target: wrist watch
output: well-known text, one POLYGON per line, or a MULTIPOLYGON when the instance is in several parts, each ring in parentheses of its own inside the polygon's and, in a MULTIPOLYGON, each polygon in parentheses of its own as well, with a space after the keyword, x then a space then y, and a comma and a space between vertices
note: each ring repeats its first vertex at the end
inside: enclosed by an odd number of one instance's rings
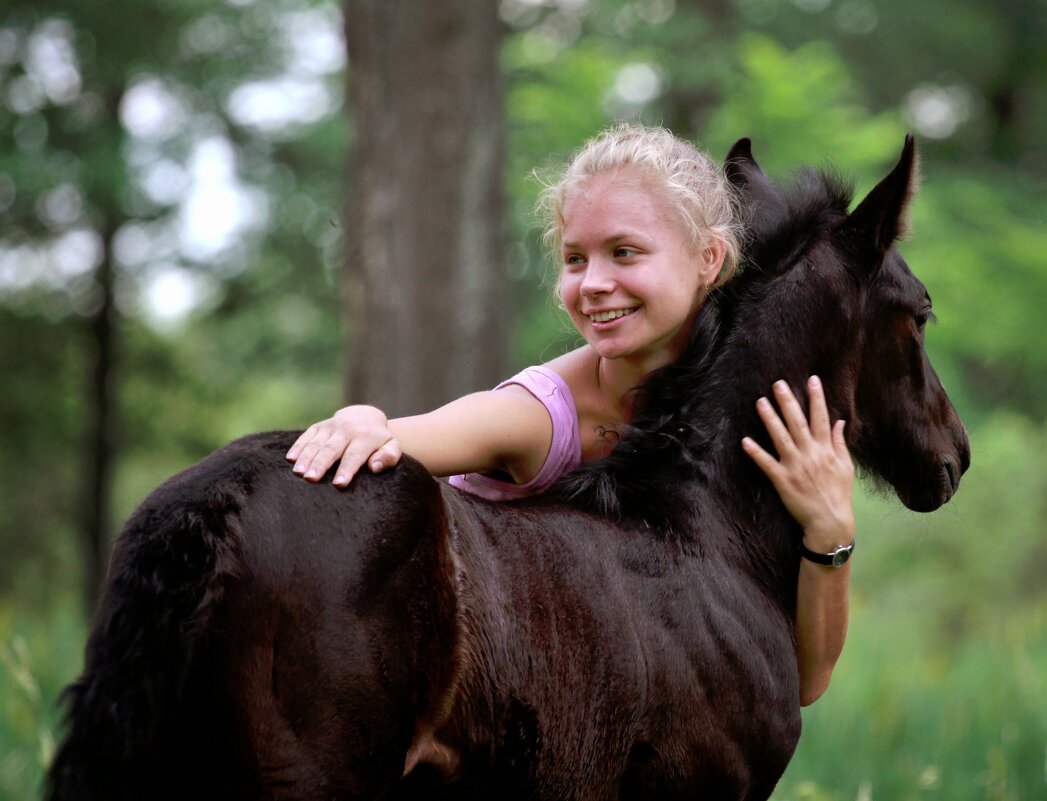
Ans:
POLYGON ((817 553, 807 548, 801 540, 800 545, 801 556, 815 563, 832 567, 837 568, 841 567, 848 562, 853 553, 855 545, 855 541, 853 538, 850 544, 837 546, 827 553, 817 553))

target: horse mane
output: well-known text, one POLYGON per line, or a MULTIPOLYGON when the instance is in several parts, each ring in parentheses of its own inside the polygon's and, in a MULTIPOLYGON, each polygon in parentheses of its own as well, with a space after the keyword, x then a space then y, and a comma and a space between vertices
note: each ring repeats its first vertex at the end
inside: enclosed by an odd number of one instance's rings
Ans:
POLYGON ((695 511, 688 487, 694 480, 707 480, 718 466, 703 457, 723 430, 720 420, 699 412, 724 391, 717 380, 717 366, 735 327, 768 299, 773 280, 802 261, 809 249, 845 218, 853 197, 853 185, 831 168, 800 170, 781 195, 786 212, 776 221, 749 220, 740 273, 724 287, 711 293, 693 322, 686 348, 678 361, 651 372, 634 391, 634 422, 619 426, 620 440, 609 456, 580 466, 558 482, 554 490, 555 496, 614 519, 633 519, 670 533, 695 511))

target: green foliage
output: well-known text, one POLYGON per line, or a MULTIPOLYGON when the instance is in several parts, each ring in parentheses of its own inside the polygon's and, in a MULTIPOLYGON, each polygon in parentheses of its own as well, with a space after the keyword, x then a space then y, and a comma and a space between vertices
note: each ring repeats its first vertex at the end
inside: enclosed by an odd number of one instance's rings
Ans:
POLYGON ((534 208, 543 181, 555 180, 555 174, 575 149, 609 122, 606 104, 615 73, 628 59, 605 40, 584 41, 570 48, 557 47, 531 30, 508 37, 502 61, 511 80, 507 104, 511 127, 506 178, 510 201, 512 233, 517 244, 511 251, 514 295, 525 299, 514 350, 515 360, 520 366, 548 360, 573 345, 577 338, 564 315, 557 313, 552 298, 557 267, 540 243, 544 221, 536 218, 534 208))
POLYGON ((48 578, 56 560, 76 576, 71 531, 80 491, 78 480, 81 469, 75 448, 78 435, 76 389, 85 372, 84 358, 75 336, 78 332, 75 321, 65 320, 59 323, 45 313, 30 309, 0 309, 0 376, 14 377, 0 395, 0 526, 0 601, 13 596, 33 603, 48 591, 48 578))
MULTIPOLYGON (((258 131, 227 113, 234 88, 282 72, 290 58, 282 32, 291 12, 330 7, 309 2, 243 4, 86 2, 71 5, 13 0, 0 12, 0 99, 12 113, 0 113, 0 338, 0 367, 15 388, 0 403, 0 546, 8 558, 0 562, 0 591, 35 605, 48 590, 47 575, 77 583, 77 517, 90 477, 84 451, 92 343, 88 321, 100 306, 97 266, 106 253, 115 262, 118 323, 115 376, 121 449, 117 465, 117 515, 120 519, 153 485, 233 437, 259 428, 300 427, 337 404, 342 345, 336 273, 340 257, 342 173, 337 169, 347 131, 343 115, 332 113, 316 122, 258 131), (237 182, 267 204, 273 224, 263 234, 247 231, 231 246, 210 255, 194 254, 178 239, 180 190, 194 148, 209 137, 230 143, 237 182), (158 319, 144 301, 158 272, 174 269, 208 289, 195 315, 175 326, 158 319), (164 125, 136 134, 124 114, 129 93, 144 80, 158 85, 176 108, 164 125), (167 198, 146 190, 147 175, 158 167, 167 171, 151 181, 167 198)), ((338 98, 341 75, 324 77, 338 98)))
POLYGON ((822 164, 830 160, 857 174, 872 174, 899 152, 905 131, 896 112, 870 114, 862 87, 852 78, 831 42, 812 41, 790 51, 766 35, 748 34, 737 43, 740 72, 729 84, 724 104, 717 111, 704 138, 713 151, 723 153, 741 135, 752 137, 755 155, 765 169, 774 174, 804 164, 822 164))
POLYGON ((1047 251, 1047 239, 1039 197, 1042 187, 1029 177, 1012 175, 1004 186, 988 172, 937 167, 927 164, 925 185, 913 205, 914 235, 902 246, 907 259, 928 287, 941 321, 927 336, 935 351, 948 360, 969 400, 964 411, 975 417, 1004 406, 1043 419, 1047 412, 1047 384, 1041 379, 1047 369, 1047 351, 1041 338, 1030 334, 1037 329, 1047 295, 1047 272, 1041 255, 1047 251))

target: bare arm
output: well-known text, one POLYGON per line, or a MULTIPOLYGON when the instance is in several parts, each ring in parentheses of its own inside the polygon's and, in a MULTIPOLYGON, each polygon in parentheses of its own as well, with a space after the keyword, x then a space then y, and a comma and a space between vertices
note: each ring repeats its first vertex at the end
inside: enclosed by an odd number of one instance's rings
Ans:
MULTIPOLYGON (((797 596, 796 628, 801 705, 809 705, 818 699, 828 687, 833 669, 843 649, 847 631, 850 564, 837 568, 816 564, 806 559, 801 559, 797 596)), ((841 542, 834 541, 832 545, 810 549, 826 553, 841 542)))
MULTIPOLYGON (((775 392, 784 422, 766 399, 759 399, 757 409, 770 434, 780 459, 776 459, 749 438, 742 441, 744 449, 770 478, 787 508, 804 529, 804 543, 812 551, 826 553, 838 545, 847 545, 853 541, 855 528, 851 498, 854 470, 843 436, 843 420, 831 426, 820 381, 813 376, 808 383, 811 419, 809 425, 795 397, 782 381, 775 385, 775 392)), ((845 641, 848 619, 849 564, 839 568, 826 567, 801 558, 797 592, 796 627, 801 704, 809 705, 824 693, 845 641)))
POLYGON ((551 444, 552 426, 548 413, 542 404, 523 388, 511 385, 499 390, 468 395, 426 414, 388 420, 380 410, 369 406, 351 406, 340 410, 331 418, 310 426, 287 453, 296 473, 311 481, 319 481, 333 464, 340 463, 333 483, 345 487, 364 465, 374 472, 396 465, 404 451, 419 460, 429 471, 438 476, 477 471, 506 470, 519 482, 527 481, 541 469, 551 444))

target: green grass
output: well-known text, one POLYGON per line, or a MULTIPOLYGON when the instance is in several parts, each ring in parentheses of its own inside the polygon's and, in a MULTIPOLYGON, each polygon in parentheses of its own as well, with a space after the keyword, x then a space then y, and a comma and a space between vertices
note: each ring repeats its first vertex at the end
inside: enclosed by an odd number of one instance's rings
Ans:
POLYGON ((778 801, 869 801, 886 798, 890 801, 1042 801, 1047 798, 1047 647, 1044 610, 1027 610, 1001 622, 999 626, 945 648, 925 633, 926 618, 917 608, 908 619, 886 619, 858 608, 853 614, 850 639, 827 694, 804 712, 804 733, 794 759, 773 797, 778 801))
POLYGON ((86 633, 79 613, 71 602, 46 612, 16 613, 14 606, 0 599, 0 798, 4 801, 27 801, 40 798, 44 771, 53 754, 60 715, 55 702, 61 690, 79 672, 86 633))

